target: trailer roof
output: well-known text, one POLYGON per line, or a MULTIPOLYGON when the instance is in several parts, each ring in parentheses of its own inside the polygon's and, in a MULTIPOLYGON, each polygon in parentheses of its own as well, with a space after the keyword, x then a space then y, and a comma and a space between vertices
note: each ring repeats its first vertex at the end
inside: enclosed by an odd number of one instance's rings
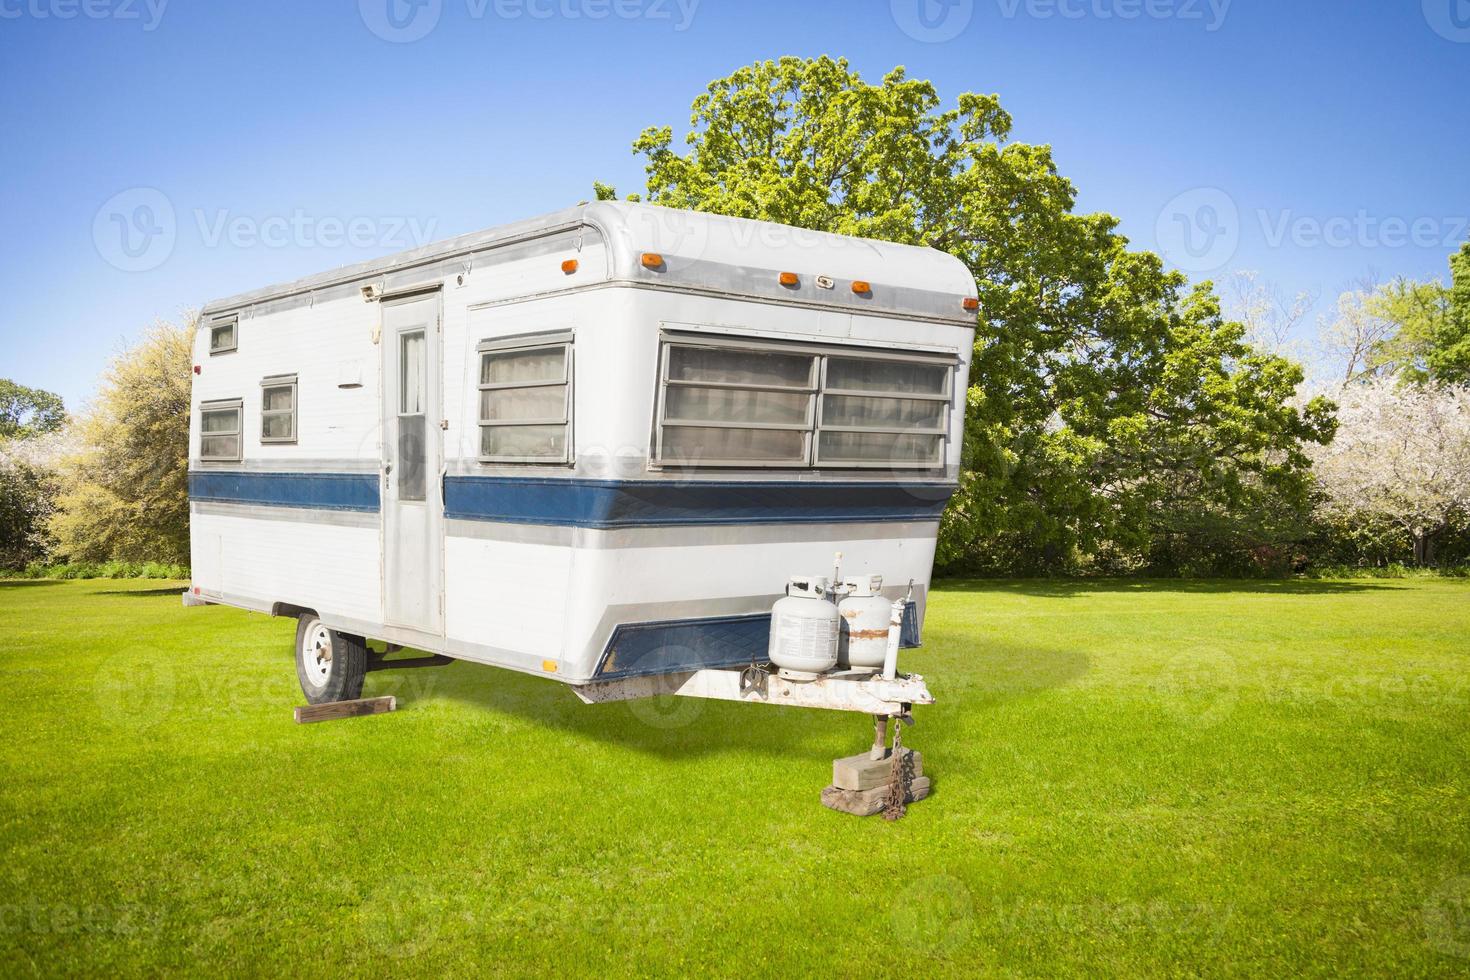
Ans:
POLYGON ((796 272, 801 284, 784 296, 792 301, 974 324, 974 312, 964 312, 961 301, 977 295, 972 275, 959 259, 933 249, 816 232, 775 223, 666 208, 643 203, 602 201, 577 206, 210 302, 202 310, 205 316, 366 283, 414 269, 583 228, 598 231, 609 252, 608 278, 652 285, 680 286, 747 295, 758 282, 764 291, 779 272, 796 272), (664 256, 664 267, 650 270, 641 263, 642 254, 650 252, 664 256), (856 280, 873 283, 872 293, 855 295, 850 285, 856 280))

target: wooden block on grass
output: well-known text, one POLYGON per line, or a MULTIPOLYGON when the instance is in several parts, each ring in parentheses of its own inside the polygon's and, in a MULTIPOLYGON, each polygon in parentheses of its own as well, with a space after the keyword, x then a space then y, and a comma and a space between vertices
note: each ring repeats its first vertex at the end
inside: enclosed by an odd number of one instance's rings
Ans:
MULTIPOLYGON (((890 749, 883 759, 871 760, 867 752, 853 756, 834 760, 832 785, 840 790, 863 791, 880 785, 887 786, 891 776, 892 754, 890 749)), ((904 749, 905 754, 912 757, 914 766, 913 775, 917 777, 922 775, 922 754, 909 749, 904 749)))
POLYGON ((298 706, 293 710, 296 723, 301 724, 317 722, 341 718, 380 714, 396 710, 396 699, 392 696, 332 702, 313 705, 298 706))
MULTIPOLYGON (((888 785, 860 791, 845 790, 834 786, 825 787, 821 795, 821 803, 831 809, 860 816, 874 815, 882 811, 887 803, 888 785)), ((924 799, 930 792, 930 778, 920 776, 913 779, 906 802, 913 802, 924 799)))

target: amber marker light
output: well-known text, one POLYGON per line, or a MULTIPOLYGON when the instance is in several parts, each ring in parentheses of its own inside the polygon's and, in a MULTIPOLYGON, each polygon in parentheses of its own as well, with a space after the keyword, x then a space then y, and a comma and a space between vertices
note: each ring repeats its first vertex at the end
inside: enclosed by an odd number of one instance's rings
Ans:
POLYGON ((644 268, 657 271, 663 268, 664 264, 663 256, 659 253, 650 252, 646 252, 641 254, 641 263, 644 268))
POLYGON ((799 285, 799 278, 797 274, 793 272, 780 272, 778 279, 780 284, 789 287, 794 287, 799 285))
POLYGON ((857 280, 852 283, 852 291, 856 294, 867 294, 871 293, 871 285, 868 281, 857 280))
POLYGON ((565 274, 569 275, 575 273, 579 267, 579 261, 576 259, 566 259, 561 264, 561 271, 565 274))
POLYGON ((977 298, 965 298, 962 302, 962 306, 964 310, 972 312, 977 311, 979 307, 979 302, 977 298))

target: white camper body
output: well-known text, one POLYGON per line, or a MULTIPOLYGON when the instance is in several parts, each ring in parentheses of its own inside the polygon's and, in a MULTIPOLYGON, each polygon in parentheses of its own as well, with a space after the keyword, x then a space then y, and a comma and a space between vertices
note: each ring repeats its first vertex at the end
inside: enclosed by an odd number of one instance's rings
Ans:
POLYGON ((285 615, 314 614, 326 629, 562 680, 599 699, 653 692, 648 679, 675 678, 675 689, 700 672, 765 662, 772 607, 792 575, 824 574, 841 551, 844 574, 883 574, 889 600, 913 590, 906 628, 914 642, 924 613, 940 514, 956 483, 974 319, 974 280, 960 261, 936 251, 629 203, 599 202, 212 303, 204 308, 195 348, 190 460, 192 599, 285 615))

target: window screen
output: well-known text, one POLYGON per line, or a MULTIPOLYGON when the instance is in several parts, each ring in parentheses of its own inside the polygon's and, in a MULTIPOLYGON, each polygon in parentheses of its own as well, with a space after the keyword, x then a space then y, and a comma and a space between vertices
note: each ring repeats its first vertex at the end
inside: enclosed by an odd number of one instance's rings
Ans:
POLYGON ((571 349, 570 342, 547 343, 528 340, 525 345, 488 342, 481 347, 478 417, 481 459, 486 461, 556 463, 568 462, 570 453, 571 349))
POLYGON ((214 322, 210 327, 210 355, 237 350, 237 318, 231 318, 214 322))
POLYGON ((808 460, 817 364, 815 355, 769 351, 670 345, 666 351, 659 460, 678 465, 713 465, 747 463, 775 465, 804 465, 808 460))
POLYGON ((238 400, 206 403, 201 405, 200 429, 201 433, 200 459, 207 460, 237 461, 241 459, 241 431, 242 402, 238 400))
POLYGON ((942 464, 949 405, 951 368, 949 364, 845 357, 826 357, 817 456, 818 464, 884 465, 933 467, 942 464))
POLYGON ((293 375, 263 379, 262 384, 261 440, 264 443, 295 443, 297 430, 297 378, 293 375))
POLYGON ((727 344, 711 346, 673 342, 665 346, 656 451, 656 459, 667 466, 725 465, 934 468, 943 465, 953 371, 950 359, 792 349, 752 341, 750 347, 727 344))

